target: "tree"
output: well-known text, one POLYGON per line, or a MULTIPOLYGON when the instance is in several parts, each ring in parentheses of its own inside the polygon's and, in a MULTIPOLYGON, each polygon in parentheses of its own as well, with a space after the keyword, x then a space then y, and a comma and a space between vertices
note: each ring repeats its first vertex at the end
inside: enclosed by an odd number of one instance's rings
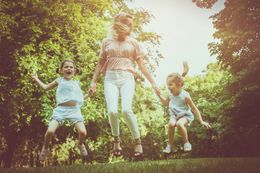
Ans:
MULTIPOLYGON (((222 141, 225 141, 226 155, 239 155, 246 156, 248 155, 259 156, 260 150, 256 148, 259 146, 260 122, 260 111, 258 108, 258 104, 260 101, 260 79, 258 75, 260 70, 260 42, 259 37, 260 33, 260 18, 259 13, 260 5, 257 1, 247 0, 237 0, 239 1, 225 0, 225 8, 218 13, 212 16, 214 26, 217 30, 213 36, 218 39, 218 42, 208 44, 212 55, 217 55, 218 61, 222 68, 230 71, 233 76, 233 79, 231 83, 228 87, 229 95, 234 101, 234 107, 226 109, 232 121, 226 125, 230 128, 228 128, 225 136, 222 141), (246 150, 242 150, 242 148, 247 148, 246 150)), ((213 2, 205 0, 203 2, 213 5, 213 2)))

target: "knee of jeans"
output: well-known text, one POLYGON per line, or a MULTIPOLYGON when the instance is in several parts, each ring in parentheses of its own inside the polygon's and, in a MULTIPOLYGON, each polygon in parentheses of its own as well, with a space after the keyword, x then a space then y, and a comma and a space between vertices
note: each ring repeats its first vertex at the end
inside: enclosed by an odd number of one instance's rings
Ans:
POLYGON ((123 110, 122 113, 123 111, 123 115, 128 116, 133 116, 133 111, 131 110, 123 110))
POLYGON ((110 117, 117 117, 118 115, 119 114, 115 111, 112 111, 108 113, 110 117))

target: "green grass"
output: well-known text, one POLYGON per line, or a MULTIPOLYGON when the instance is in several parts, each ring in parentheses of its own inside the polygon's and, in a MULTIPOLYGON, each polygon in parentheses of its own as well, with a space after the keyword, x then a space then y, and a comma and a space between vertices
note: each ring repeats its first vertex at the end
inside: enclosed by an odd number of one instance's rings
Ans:
POLYGON ((51 166, 43 168, 20 168, 4 169, 0 169, 0 173, 64 173, 173 173, 171 172, 178 173, 260 173, 260 158, 197 158, 195 159, 184 159, 166 160, 150 161, 128 162, 122 162, 110 164, 81 165, 65 166, 56 166, 58 167, 51 166))

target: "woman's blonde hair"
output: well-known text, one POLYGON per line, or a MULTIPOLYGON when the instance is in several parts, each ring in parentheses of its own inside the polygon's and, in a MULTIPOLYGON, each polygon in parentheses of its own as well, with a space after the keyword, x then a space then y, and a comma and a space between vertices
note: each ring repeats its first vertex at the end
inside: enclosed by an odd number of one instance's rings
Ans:
POLYGON ((129 36, 131 33, 133 26, 133 16, 130 15, 130 14, 123 12, 121 12, 117 14, 114 17, 114 22, 112 28, 112 33, 113 31, 112 37, 116 39, 117 39, 120 34, 125 34, 123 35, 129 36))

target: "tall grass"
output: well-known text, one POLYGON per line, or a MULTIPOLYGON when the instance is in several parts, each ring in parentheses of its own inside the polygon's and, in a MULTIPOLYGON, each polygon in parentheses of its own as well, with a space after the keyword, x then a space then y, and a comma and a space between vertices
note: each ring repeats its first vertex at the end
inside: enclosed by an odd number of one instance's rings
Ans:
POLYGON ((123 162, 107 164, 83 165, 66 166, 54 167, 53 166, 42 168, 20 168, 4 169, 0 169, 0 173, 174 173, 236 173, 260 173, 260 158, 198 158, 194 159, 184 159, 168 160, 150 161, 128 162, 123 162))

